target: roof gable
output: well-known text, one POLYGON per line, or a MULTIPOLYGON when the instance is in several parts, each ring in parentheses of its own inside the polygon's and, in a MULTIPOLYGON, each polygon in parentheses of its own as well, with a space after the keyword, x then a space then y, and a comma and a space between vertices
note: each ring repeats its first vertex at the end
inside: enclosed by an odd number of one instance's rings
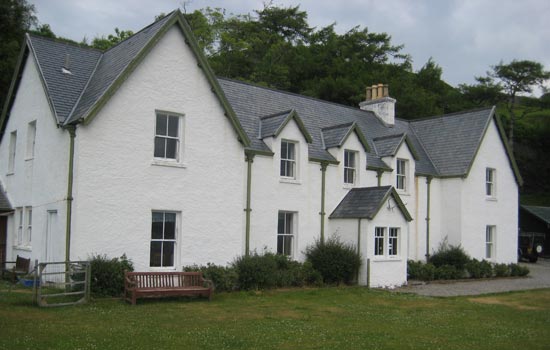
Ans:
POLYGON ((402 134, 397 134, 374 138, 373 141, 375 145, 376 151, 379 157, 395 156, 403 143, 405 141, 412 155, 415 160, 419 160, 418 152, 416 150, 409 136, 405 133, 400 133, 402 134))
POLYGON ((296 111, 292 109, 292 110, 281 112, 266 116, 260 117, 260 128, 259 137, 262 139, 273 136, 273 137, 277 137, 291 120, 295 121, 300 131, 304 137, 307 143, 312 143, 312 137, 304 126, 303 122, 296 111))
POLYGON ((392 197, 395 201, 402 214, 407 221, 412 221, 412 217, 401 200, 393 186, 383 186, 377 187, 354 188, 349 191, 329 217, 330 219, 347 218, 363 218, 371 220, 374 219, 377 214, 389 198, 392 197))
POLYGON ((370 152, 370 148, 367 141, 365 137, 355 122, 352 122, 328 127, 321 129, 321 135, 322 139, 325 149, 343 146, 346 141, 352 133, 356 134, 363 147, 366 152, 370 152))

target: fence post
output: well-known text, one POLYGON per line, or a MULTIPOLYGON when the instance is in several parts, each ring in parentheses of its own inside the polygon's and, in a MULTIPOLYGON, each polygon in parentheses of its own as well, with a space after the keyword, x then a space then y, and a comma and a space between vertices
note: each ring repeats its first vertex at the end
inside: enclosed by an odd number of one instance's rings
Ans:
POLYGON ((38 259, 35 259, 34 269, 33 269, 31 273, 33 273, 33 303, 37 302, 38 298, 37 299, 37 294, 38 268, 38 259))
POLYGON ((91 263, 88 261, 86 265, 86 287, 85 285, 86 291, 85 298, 86 302, 89 302, 90 300, 91 288, 91 263))

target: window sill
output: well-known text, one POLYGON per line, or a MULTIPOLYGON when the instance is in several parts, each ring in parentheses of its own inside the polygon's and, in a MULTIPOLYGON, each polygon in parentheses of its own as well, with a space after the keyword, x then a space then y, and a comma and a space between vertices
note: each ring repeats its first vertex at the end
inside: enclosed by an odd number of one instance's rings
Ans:
POLYGON ((31 161, 35 158, 34 157, 31 157, 23 159, 27 162, 27 161, 31 161))
POLYGON ((486 197, 486 201, 490 201, 495 202, 497 201, 497 198, 495 197, 486 197))
POLYGON ((6 173, 6 176, 10 176, 14 175, 14 172, 10 172, 6 173))
POLYGON ((151 164, 157 166, 173 167, 178 168, 185 168, 187 167, 185 163, 179 163, 175 161, 164 160, 158 159, 154 159, 151 164))
POLYGON ((404 260, 400 257, 392 258, 385 256, 381 257, 376 257, 372 258, 372 262, 400 262, 404 260))
POLYGON ((153 272, 161 272, 172 271, 176 271, 176 267, 174 266, 170 267, 149 267, 150 271, 153 272))
POLYGON ((22 251, 26 251, 30 252, 32 251, 32 247, 27 245, 14 245, 13 248, 14 249, 22 251))
POLYGON ((396 190, 399 195, 402 196, 411 196, 411 193, 407 191, 400 190, 396 190))
POLYGON ((356 184, 344 184, 343 187, 343 189, 352 189, 356 187, 356 184))
POLYGON ((300 180, 288 178, 280 178, 280 183, 285 183, 292 184, 301 185, 302 182, 300 180))

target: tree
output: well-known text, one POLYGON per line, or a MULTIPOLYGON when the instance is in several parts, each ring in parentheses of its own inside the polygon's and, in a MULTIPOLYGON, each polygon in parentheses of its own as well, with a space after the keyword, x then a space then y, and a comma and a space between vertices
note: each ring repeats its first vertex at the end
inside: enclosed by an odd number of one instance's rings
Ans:
POLYGON ((522 112, 518 115, 516 109, 518 94, 525 93, 532 93, 534 87, 541 87, 544 82, 550 78, 550 72, 544 70, 544 66, 541 63, 527 60, 514 60, 508 64, 501 63, 492 67, 492 71, 488 75, 493 78, 498 80, 507 98, 507 102, 506 107, 510 117, 509 132, 509 141, 512 148, 514 144, 514 131, 517 119, 524 117, 534 109, 529 108, 524 108, 522 112))
POLYGON ((26 0, 0 0, 0 108, 5 103, 10 84, 24 38, 25 33, 32 25, 36 23, 36 18, 34 15, 35 10, 33 5, 29 4, 26 0))
POLYGON ((102 50, 106 50, 122 41, 126 39, 134 34, 131 30, 120 30, 119 28, 115 28, 115 34, 109 34, 106 39, 105 36, 96 37, 92 40, 91 47, 102 50))

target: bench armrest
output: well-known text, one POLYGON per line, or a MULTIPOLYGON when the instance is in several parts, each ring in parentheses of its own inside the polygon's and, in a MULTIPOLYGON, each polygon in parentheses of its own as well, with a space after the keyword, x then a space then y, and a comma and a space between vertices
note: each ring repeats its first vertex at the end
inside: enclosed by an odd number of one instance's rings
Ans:
POLYGON ((214 289, 214 284, 212 280, 208 279, 202 278, 203 285, 212 289, 214 289))
POLYGON ((129 276, 125 276, 125 288, 127 289, 134 288, 136 285, 136 281, 129 278, 127 277, 129 276))

